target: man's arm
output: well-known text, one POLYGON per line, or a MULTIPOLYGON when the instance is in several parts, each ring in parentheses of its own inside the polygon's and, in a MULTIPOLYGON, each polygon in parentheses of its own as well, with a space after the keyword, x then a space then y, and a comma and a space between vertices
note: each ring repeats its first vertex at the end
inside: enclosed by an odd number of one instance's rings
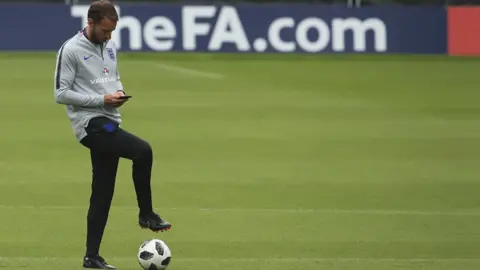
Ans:
POLYGON ((117 78, 116 82, 117 86, 117 90, 119 91, 126 92, 123 89, 123 85, 121 81, 119 69, 118 71, 118 66, 117 68, 117 78))
POLYGON ((123 87, 123 85, 121 81, 121 78, 118 66, 118 62, 117 51, 115 42, 111 41, 112 45, 112 49, 114 53, 115 61, 117 62, 116 65, 116 86, 117 92, 119 91, 126 95, 126 93, 123 87))
POLYGON ((72 89, 73 82, 75 78, 76 70, 76 58, 72 52, 63 46, 60 50, 57 57, 57 63, 55 73, 55 101, 60 104, 80 106, 85 107, 104 107, 104 95, 87 95, 76 92, 72 89))
POLYGON ((116 81, 117 87, 116 86, 117 91, 121 91, 122 92, 126 95, 126 93, 124 89, 123 90, 123 85, 121 81, 120 73, 118 68, 118 64, 117 62, 117 67, 116 71, 117 79, 116 81))

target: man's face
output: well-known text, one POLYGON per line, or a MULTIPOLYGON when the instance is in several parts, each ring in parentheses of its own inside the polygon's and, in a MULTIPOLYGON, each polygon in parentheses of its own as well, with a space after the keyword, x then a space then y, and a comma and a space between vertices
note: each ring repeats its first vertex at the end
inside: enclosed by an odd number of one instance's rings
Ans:
POLYGON ((117 22, 108 18, 104 18, 98 23, 94 23, 92 20, 92 36, 91 38, 92 42, 99 44, 103 43, 111 39, 111 35, 114 30, 115 30, 117 22))

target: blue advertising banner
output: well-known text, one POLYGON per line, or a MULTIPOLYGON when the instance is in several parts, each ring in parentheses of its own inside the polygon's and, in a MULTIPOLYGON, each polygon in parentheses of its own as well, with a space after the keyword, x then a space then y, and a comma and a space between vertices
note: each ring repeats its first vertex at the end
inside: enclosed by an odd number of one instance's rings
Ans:
MULTIPOLYGON (((269 4, 265 5, 241 4, 233 6, 225 5, 134 4, 124 4, 116 7, 120 15, 120 20, 112 38, 119 51, 183 51, 206 52, 258 52, 281 53, 420 53, 445 54, 447 50, 447 14, 445 9, 440 7, 413 7, 387 6, 367 7, 358 9, 324 5, 284 4, 269 4)), ((65 40, 72 36, 85 25, 88 6, 6 4, 0 6, 0 27, 2 34, 0 50, 57 50, 65 40)))

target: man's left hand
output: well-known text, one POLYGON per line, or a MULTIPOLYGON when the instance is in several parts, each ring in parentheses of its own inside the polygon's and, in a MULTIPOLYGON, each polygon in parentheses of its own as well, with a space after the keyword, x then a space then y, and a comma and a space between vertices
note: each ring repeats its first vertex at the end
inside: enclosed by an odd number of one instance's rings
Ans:
MULTIPOLYGON (((121 90, 117 90, 116 95, 118 96, 116 97, 125 96, 125 93, 121 90)), ((128 99, 124 99, 124 101, 115 105, 115 107, 121 107, 124 103, 128 101, 128 99)))

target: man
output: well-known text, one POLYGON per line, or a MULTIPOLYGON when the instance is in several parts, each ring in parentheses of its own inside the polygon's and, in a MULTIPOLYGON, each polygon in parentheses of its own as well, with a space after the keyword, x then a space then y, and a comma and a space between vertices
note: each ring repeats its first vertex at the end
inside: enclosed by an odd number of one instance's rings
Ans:
POLYGON ((107 220, 113 196, 118 163, 120 157, 129 159, 133 161, 132 173, 139 210, 139 226, 156 232, 170 229, 171 225, 153 211, 151 193, 151 175, 153 155, 150 145, 145 141, 126 131, 120 127, 121 119, 119 107, 125 104, 129 99, 124 92, 117 66, 116 49, 110 39, 118 20, 118 15, 113 5, 108 1, 95 1, 88 10, 88 26, 63 44, 59 50, 57 55, 55 75, 55 99, 57 103, 66 105, 68 115, 77 140, 84 146, 90 150, 92 169, 92 178, 90 202, 87 218, 87 228, 86 253, 83 262, 84 268, 111 269, 116 269, 107 263, 99 254, 99 250, 107 220))

